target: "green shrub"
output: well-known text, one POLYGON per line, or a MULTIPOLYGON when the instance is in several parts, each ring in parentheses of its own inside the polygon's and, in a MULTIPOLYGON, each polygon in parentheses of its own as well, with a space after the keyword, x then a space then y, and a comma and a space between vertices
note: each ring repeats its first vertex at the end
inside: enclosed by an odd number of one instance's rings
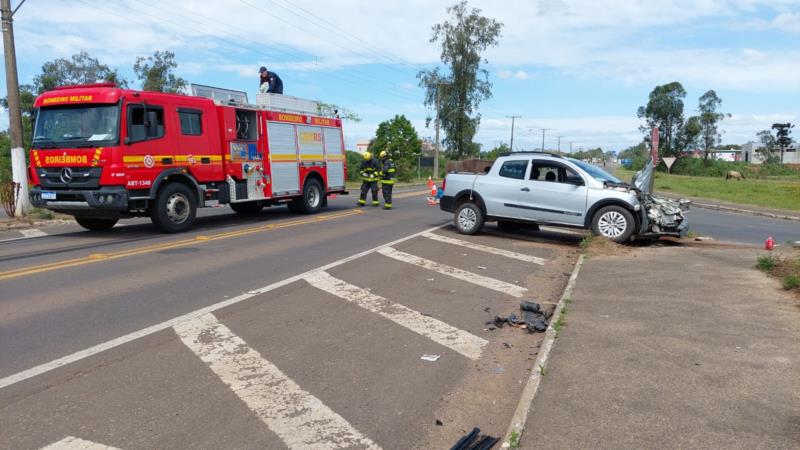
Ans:
POLYGON ((705 160, 700 158, 682 157, 676 161, 670 171, 670 173, 678 175, 700 176, 711 177, 723 177, 729 171, 737 171, 741 173, 746 177, 752 176, 752 170, 750 164, 745 162, 734 162, 711 159, 705 160))
POLYGON ((784 289, 789 290, 793 289, 800 288, 800 276, 796 275, 790 275, 783 278, 782 283, 784 289))
POLYGON ((772 270, 776 266, 776 261, 774 257, 770 255, 758 257, 756 267, 761 270, 767 272, 772 270))

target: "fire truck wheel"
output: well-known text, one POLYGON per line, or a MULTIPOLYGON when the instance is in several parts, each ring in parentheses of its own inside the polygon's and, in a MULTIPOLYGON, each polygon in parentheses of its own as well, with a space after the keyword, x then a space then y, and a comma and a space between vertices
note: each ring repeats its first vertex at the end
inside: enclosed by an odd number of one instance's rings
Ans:
POLYGON ((95 218, 79 217, 75 217, 76 222, 81 226, 89 230, 94 231, 102 231, 111 229, 118 221, 118 218, 106 219, 108 218, 95 218))
POLYGON ((168 184, 161 189, 158 194, 156 200, 151 209, 151 219, 154 225, 162 231, 169 233, 175 233, 184 231, 190 228, 195 220, 196 210, 196 198, 188 187, 180 183, 173 182, 168 184))
POLYGON ((289 204, 289 207, 292 212, 310 214, 318 212, 322 205, 323 201, 323 192, 321 184, 315 179, 308 179, 304 185, 302 198, 294 200, 289 204))
POLYGON ((238 214, 245 215, 254 215, 260 213, 263 208, 262 202, 252 201, 251 202, 237 203, 232 203, 229 205, 233 211, 238 214))

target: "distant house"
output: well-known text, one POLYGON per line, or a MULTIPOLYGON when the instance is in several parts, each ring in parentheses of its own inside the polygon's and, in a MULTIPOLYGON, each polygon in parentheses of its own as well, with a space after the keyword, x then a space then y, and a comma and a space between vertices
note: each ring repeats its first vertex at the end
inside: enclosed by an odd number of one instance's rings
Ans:
POLYGON ((728 161, 733 162, 742 160, 742 150, 738 149, 712 149, 709 153, 709 157, 717 160, 728 161))
POLYGON ((356 143, 356 147, 355 151, 361 153, 367 152, 369 145, 370 141, 359 141, 356 143))
MULTIPOLYGON (((762 154, 756 150, 761 146, 757 143, 750 141, 742 146, 742 160, 754 164, 762 164, 764 161, 762 154)), ((800 150, 799 152, 796 143, 786 149, 785 149, 782 162, 786 164, 800 164, 800 150)), ((780 158, 780 151, 777 150, 773 153, 780 158)))

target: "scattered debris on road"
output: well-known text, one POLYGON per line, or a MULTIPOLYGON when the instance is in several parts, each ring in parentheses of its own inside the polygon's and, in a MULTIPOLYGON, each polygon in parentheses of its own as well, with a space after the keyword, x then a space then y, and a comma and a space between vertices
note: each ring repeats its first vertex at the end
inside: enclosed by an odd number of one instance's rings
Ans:
POLYGON ((440 355, 428 354, 426 354, 422 356, 419 359, 431 362, 436 362, 440 357, 440 355))
POLYGON ((486 323, 488 325, 493 325, 498 328, 502 328, 506 324, 518 328, 523 328, 527 329, 529 333, 542 332, 546 331, 547 327, 547 322, 552 315, 553 311, 543 311, 541 305, 535 302, 523 301, 520 304, 520 309, 523 313, 521 318, 514 313, 512 313, 507 316, 495 316, 494 320, 486 323))
POLYGON ((475 427, 471 432, 460 438, 454 446, 449 450, 490 450, 499 440, 499 438, 486 435, 480 436, 480 428, 475 427))

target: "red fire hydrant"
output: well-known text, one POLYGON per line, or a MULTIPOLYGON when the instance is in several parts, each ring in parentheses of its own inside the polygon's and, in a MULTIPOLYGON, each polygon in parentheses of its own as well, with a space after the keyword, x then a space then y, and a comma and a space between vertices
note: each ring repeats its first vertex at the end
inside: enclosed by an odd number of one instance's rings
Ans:
POLYGON ((770 250, 770 251, 774 249, 774 240, 772 236, 770 236, 766 239, 765 244, 765 250, 770 250))

